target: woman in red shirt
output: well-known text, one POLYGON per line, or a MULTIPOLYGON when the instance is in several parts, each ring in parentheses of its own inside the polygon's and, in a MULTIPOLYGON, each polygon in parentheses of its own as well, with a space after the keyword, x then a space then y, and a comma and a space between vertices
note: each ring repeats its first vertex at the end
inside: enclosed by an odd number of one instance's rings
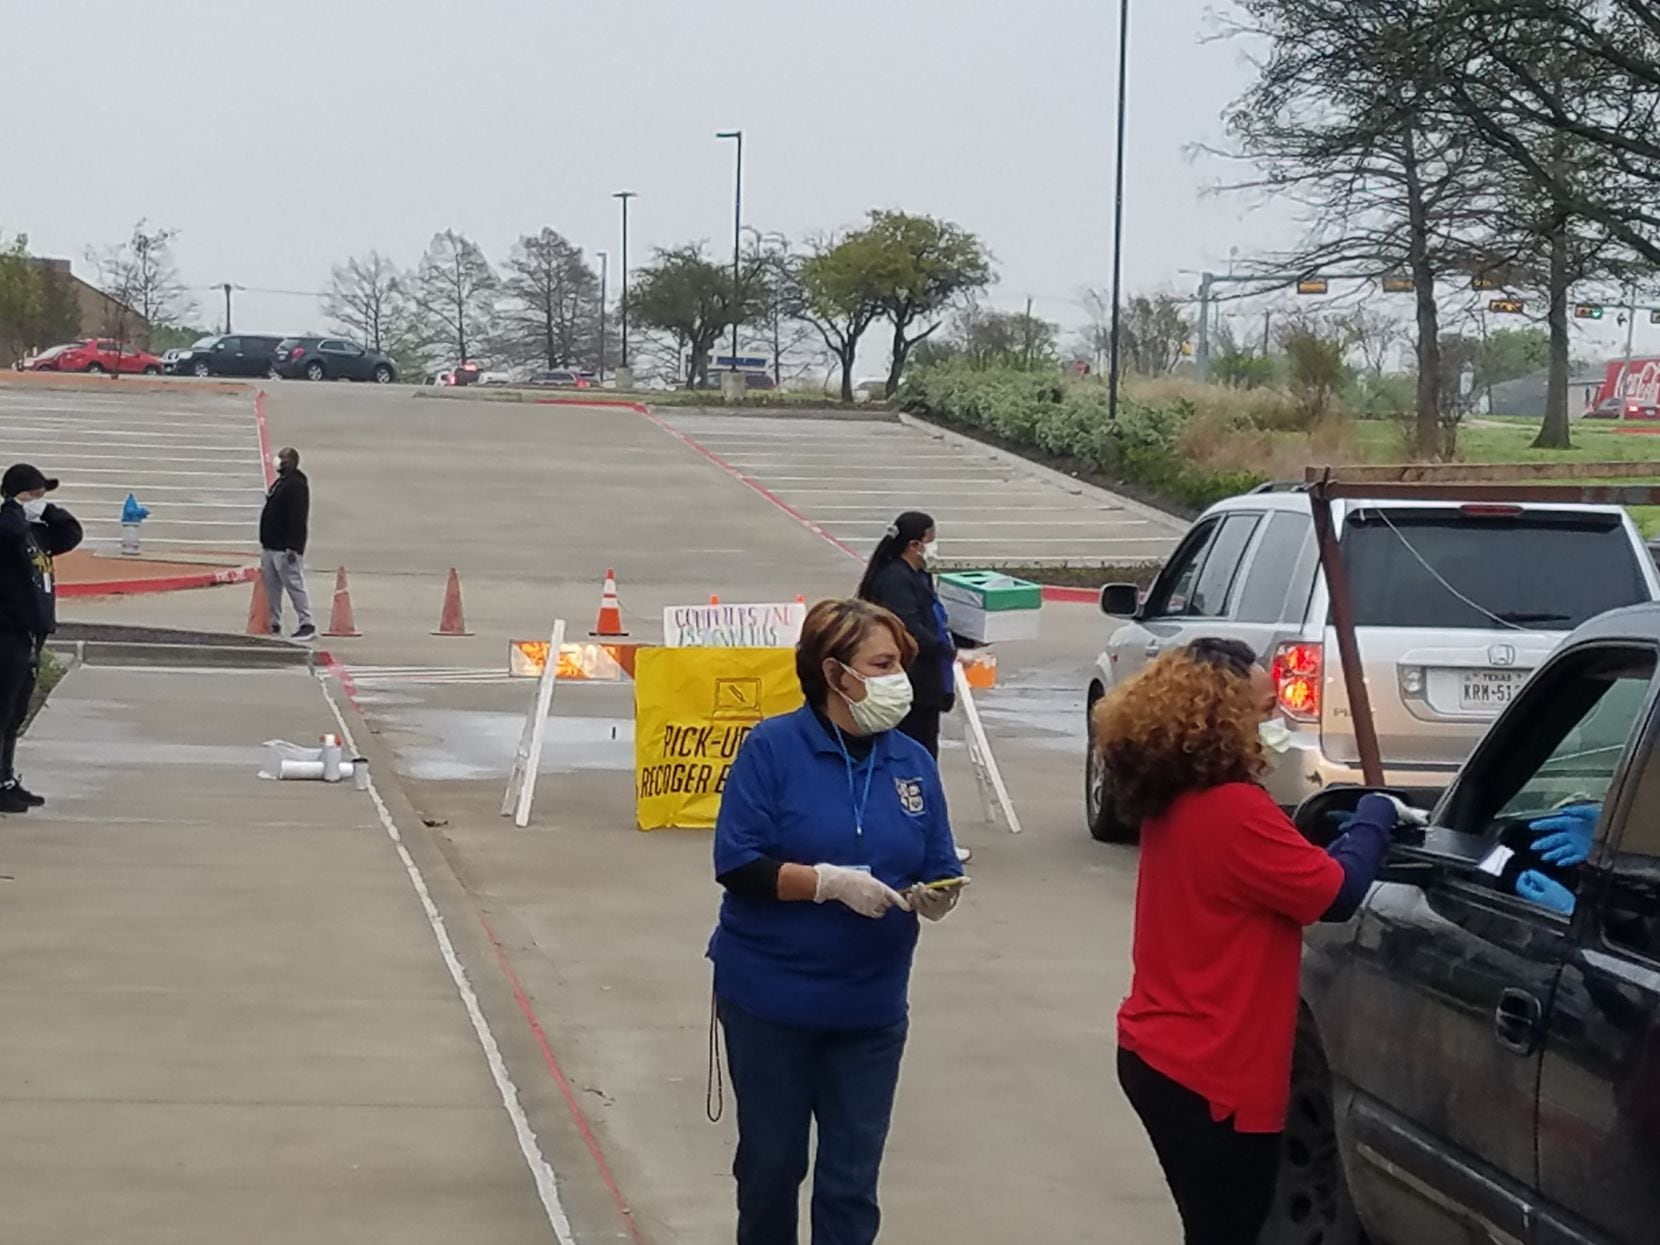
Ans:
POLYGON ((1354 913, 1381 865, 1401 806, 1389 797, 1368 794, 1338 840, 1326 851, 1306 841, 1259 783, 1267 765, 1261 730, 1274 713, 1274 687, 1252 651, 1240 642, 1206 639, 1162 656, 1103 700, 1095 710, 1095 736, 1121 808, 1142 825, 1133 948, 1134 982, 1119 1012, 1119 1079, 1153 1142, 1183 1222, 1188 1245, 1254 1245, 1271 1208, 1287 1104, 1297 1011, 1302 927, 1323 920, 1344 921, 1354 913))

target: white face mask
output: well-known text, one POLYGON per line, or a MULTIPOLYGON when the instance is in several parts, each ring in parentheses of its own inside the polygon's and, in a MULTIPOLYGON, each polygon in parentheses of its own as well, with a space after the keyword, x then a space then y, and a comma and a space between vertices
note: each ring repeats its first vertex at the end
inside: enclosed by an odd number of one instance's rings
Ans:
POLYGON ((913 692, 909 677, 903 672, 880 676, 864 676, 844 664, 842 669, 865 685, 867 693, 863 700, 854 701, 839 692, 847 702, 857 730, 862 735, 872 735, 893 729, 906 717, 912 708, 913 692))
POLYGON ((22 508, 27 519, 31 522, 41 522, 44 516, 44 512, 48 504, 47 498, 38 498, 22 503, 22 508))
POLYGON ((1293 739, 1292 732, 1282 720, 1276 717, 1262 722, 1259 727, 1259 737, 1264 747, 1273 753, 1282 754, 1290 749, 1293 739))
POLYGON ((273 468, 278 475, 282 474, 284 465, 280 456, 273 456, 271 461, 273 468))
POLYGON ((940 547, 938 539, 924 543, 923 549, 924 565, 928 568, 933 568, 939 566, 940 554, 940 547))

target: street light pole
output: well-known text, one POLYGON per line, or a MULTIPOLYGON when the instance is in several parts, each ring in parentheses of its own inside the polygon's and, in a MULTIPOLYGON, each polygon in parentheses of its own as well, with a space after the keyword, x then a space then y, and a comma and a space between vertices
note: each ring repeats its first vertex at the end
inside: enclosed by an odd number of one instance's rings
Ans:
POLYGON ((608 292, 608 251, 596 251, 601 264, 601 286, 599 308, 599 348, 598 381, 603 384, 605 377, 606 355, 606 319, 608 292))
POLYGON ((731 367, 735 372, 738 368, 741 277, 742 191, 742 179, 744 135, 742 129, 717 133, 716 138, 723 140, 736 140, 736 160, 734 202, 733 287, 731 367))
POLYGON ((621 201, 621 266, 622 298, 620 311, 621 329, 620 367, 625 369, 630 366, 628 327, 628 279, 629 275, 628 256, 629 200, 637 196, 636 191, 615 192, 613 197, 621 201))
POLYGON ((1116 426, 1117 420, 1120 374, 1122 251, 1124 194, 1128 43, 1130 12, 1130 0, 1120 0, 1118 81, 1117 91, 1115 201, 1112 253, 1112 305, 1110 335, 1109 397, 1108 426, 1116 426))

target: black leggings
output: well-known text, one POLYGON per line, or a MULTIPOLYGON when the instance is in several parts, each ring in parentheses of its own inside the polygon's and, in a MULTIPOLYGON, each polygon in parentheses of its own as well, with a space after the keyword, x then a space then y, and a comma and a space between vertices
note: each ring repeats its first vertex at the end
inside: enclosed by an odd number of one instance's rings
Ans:
POLYGON ((1119 1048, 1118 1071, 1121 1086, 1149 1134, 1183 1222, 1186 1245, 1254 1245, 1271 1210, 1280 1157, 1281 1134, 1249 1134, 1237 1132, 1230 1122, 1214 1122, 1208 1101, 1150 1067, 1136 1054, 1119 1048))
POLYGON ((38 668, 38 651, 32 637, 22 633, 0 632, 0 786, 14 780, 14 759, 17 742, 35 685, 38 668))

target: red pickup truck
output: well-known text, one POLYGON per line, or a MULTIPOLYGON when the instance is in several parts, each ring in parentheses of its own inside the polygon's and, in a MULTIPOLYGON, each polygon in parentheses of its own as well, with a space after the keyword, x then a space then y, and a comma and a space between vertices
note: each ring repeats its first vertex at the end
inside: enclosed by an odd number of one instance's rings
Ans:
POLYGON ((115 340, 94 338, 52 347, 29 361, 29 370, 46 371, 161 375, 163 361, 153 354, 137 350, 115 340))

